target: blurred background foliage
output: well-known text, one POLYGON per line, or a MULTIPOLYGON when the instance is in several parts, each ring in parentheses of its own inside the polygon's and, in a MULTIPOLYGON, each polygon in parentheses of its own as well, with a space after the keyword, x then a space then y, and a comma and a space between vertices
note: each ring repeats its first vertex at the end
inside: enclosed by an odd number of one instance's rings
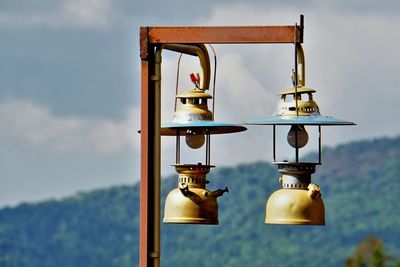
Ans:
MULTIPOLYGON (((356 142, 332 148, 324 148, 323 163, 318 169, 312 180, 321 186, 323 198, 325 202, 327 225, 323 227, 309 226, 264 225, 265 203, 270 193, 279 188, 276 167, 264 162, 228 167, 218 167, 209 174, 210 190, 228 186, 230 192, 219 199, 219 226, 162 224, 162 266, 189 266, 193 267, 214 266, 261 266, 302 266, 393 267, 399 267, 400 247, 400 222, 398 198, 400 191, 398 180, 400 173, 400 137, 356 142)), ((24 204, 0 210, 0 267, 12 267, 83 266, 88 267, 137 266, 139 246, 139 184, 132 186, 120 186, 78 194, 66 199, 24 204)), ((162 200, 178 183, 174 176, 162 180, 162 200)))
POLYGON ((364 239, 358 246, 354 251, 352 255, 346 259, 346 267, 400 267, 400 262, 391 255, 386 253, 384 250, 384 245, 383 241, 376 237, 371 236, 364 239))

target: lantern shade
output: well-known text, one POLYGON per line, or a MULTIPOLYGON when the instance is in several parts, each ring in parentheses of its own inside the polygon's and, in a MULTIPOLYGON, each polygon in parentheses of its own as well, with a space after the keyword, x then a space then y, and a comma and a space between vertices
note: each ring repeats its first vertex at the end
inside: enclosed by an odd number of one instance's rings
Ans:
POLYGON ((325 126, 356 125, 352 122, 343 120, 328 116, 272 116, 264 118, 257 119, 253 119, 245 121, 244 124, 249 125, 318 125, 325 126))
POLYGON ((174 122, 162 123, 161 128, 160 134, 163 136, 183 136, 187 135, 188 130, 198 132, 202 132, 205 134, 222 134, 240 132, 247 130, 247 128, 238 124, 229 123, 203 120, 194 121, 189 123, 178 123, 174 122))

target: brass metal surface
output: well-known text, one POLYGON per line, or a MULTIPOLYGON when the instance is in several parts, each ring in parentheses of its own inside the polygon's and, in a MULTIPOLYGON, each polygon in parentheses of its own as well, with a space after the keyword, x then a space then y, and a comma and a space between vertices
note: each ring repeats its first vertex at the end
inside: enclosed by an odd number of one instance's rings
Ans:
POLYGON ((211 99, 212 97, 210 94, 206 93, 202 90, 198 90, 194 89, 192 90, 188 90, 176 95, 176 98, 179 99, 191 98, 192 99, 211 99))
POLYGON ((175 166, 178 173, 178 188, 173 189, 168 195, 165 204, 163 223, 190 224, 218 224, 218 207, 217 198, 225 192, 228 192, 227 188, 214 191, 210 191, 206 189, 206 175, 213 166, 209 165, 193 164, 180 164, 175 166))
POLYGON ((181 123, 186 123, 200 120, 204 120, 211 121, 213 118, 213 113, 209 110, 207 100, 213 97, 202 90, 189 90, 175 96, 179 101, 176 111, 174 113, 174 117, 172 122, 181 123))
POLYGON ((314 100, 313 93, 317 91, 310 88, 298 86, 297 94, 295 89, 296 88, 285 88, 279 93, 281 96, 280 100, 274 113, 275 116, 320 116, 320 111, 318 105, 314 100), (296 101, 296 94, 298 99, 296 101))
POLYGON ((317 225, 325 225, 325 210, 319 186, 311 183, 311 176, 315 171, 316 164, 312 163, 293 163, 286 162, 278 164, 278 170, 282 175, 279 180, 283 188, 272 193, 267 202, 266 207, 266 214, 265 223, 270 224, 294 224, 317 225))
POLYGON ((325 212, 323 200, 318 194, 319 188, 318 190, 313 186, 306 190, 304 189, 280 189, 271 194, 266 205, 266 216, 265 223, 270 224, 291 224, 314 225, 325 225, 325 212))
POLYGON ((186 194, 182 193, 181 188, 176 188, 169 193, 166 199, 165 209, 163 223, 190 224, 218 224, 218 208, 217 199, 213 197, 210 191, 200 188, 190 188, 186 194))

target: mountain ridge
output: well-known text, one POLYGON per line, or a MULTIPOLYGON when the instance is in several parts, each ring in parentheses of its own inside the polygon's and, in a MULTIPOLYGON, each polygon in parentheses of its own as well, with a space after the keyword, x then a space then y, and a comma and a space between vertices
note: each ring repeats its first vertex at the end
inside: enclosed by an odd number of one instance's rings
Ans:
MULTIPOLYGON (((230 192, 219 199, 219 226, 179 225, 162 225, 162 266, 283 266, 344 266, 344 261, 358 242, 366 236, 373 235, 382 238, 390 253, 399 255, 400 237, 397 197, 400 191, 395 185, 400 173, 400 137, 384 138, 355 142, 323 150, 323 164, 313 176, 313 181, 321 186, 326 209, 327 227, 264 225, 265 205, 268 195, 279 188, 278 179, 279 175, 275 167, 265 162, 238 165, 234 167, 220 167, 210 173, 208 188, 215 189, 228 186, 230 192)), ((121 186, 81 193, 61 200, 51 200, 40 203, 23 204, 13 208, 0 209, 0 266, 133 266, 138 263, 139 203, 139 184, 132 186, 121 186)), ((162 180, 162 198, 164 203, 166 194, 177 185, 176 175, 162 180)))

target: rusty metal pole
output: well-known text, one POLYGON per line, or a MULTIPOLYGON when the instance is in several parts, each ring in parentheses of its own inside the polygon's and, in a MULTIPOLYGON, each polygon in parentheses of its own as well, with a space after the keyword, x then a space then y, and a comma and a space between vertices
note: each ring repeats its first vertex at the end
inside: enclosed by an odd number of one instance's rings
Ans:
POLYGON ((161 112, 160 101, 160 82, 161 78, 160 67, 161 67, 160 56, 157 60, 156 54, 161 55, 155 51, 155 46, 148 43, 147 38, 146 28, 141 29, 141 124, 141 171, 140 194, 140 242, 139 267, 156 267, 160 266, 160 116, 161 112))

